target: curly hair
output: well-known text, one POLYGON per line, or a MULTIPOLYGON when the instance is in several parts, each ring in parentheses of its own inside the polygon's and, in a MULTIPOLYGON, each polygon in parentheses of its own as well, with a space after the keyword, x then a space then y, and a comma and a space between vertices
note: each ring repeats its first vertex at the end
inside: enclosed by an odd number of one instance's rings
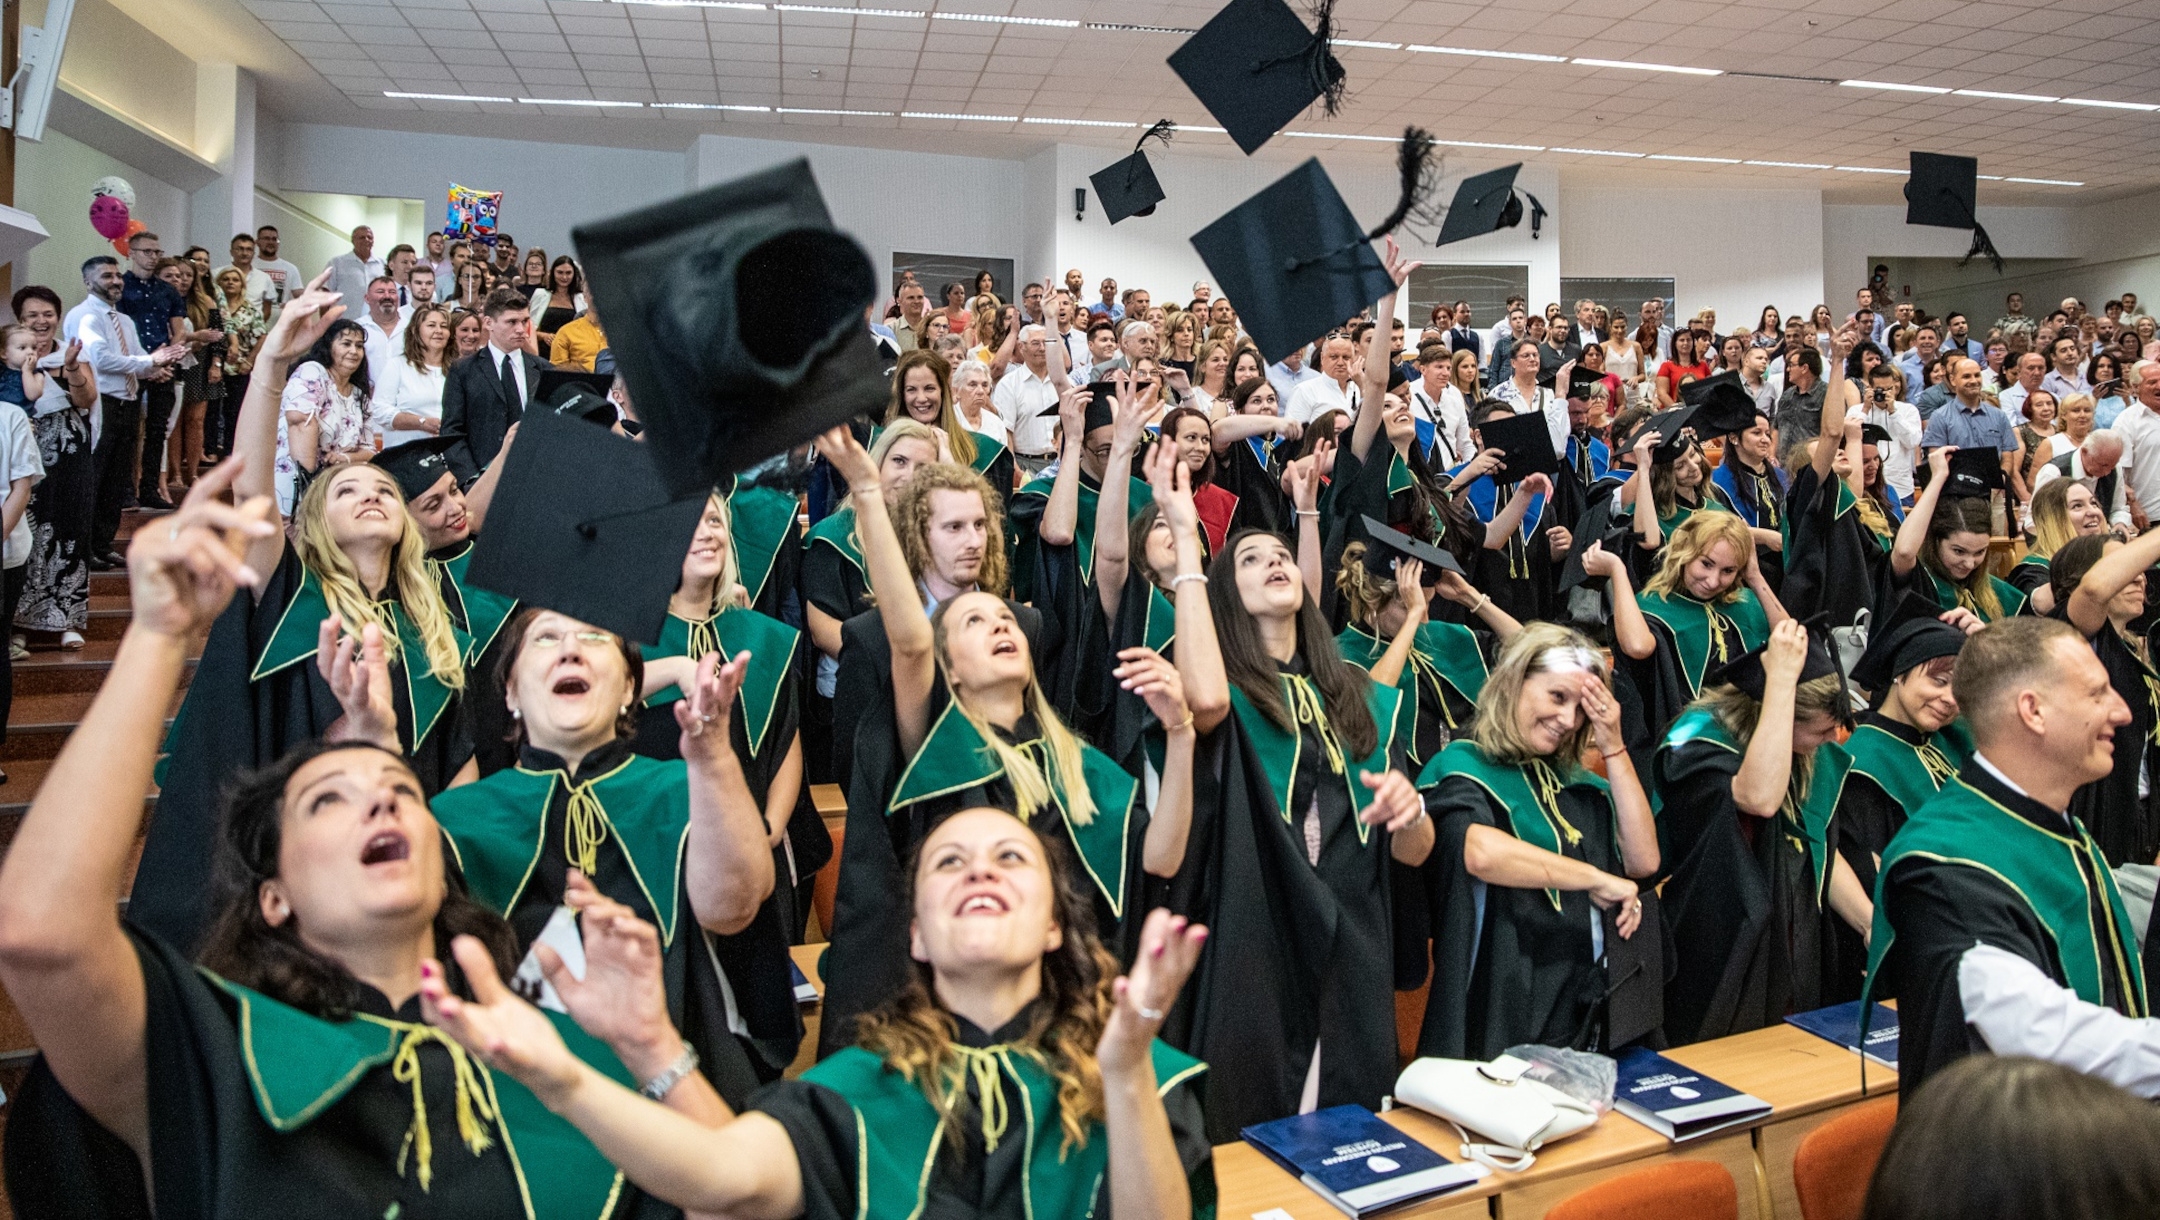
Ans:
MULTIPOLYGON (((1071 881, 1075 871, 1061 843, 1027 830, 1041 847, 1052 888, 1054 918, 1062 934, 1060 946, 1043 954, 1040 999, 1035 1021, 1012 1047, 1041 1066, 1057 1082, 1062 1151, 1085 1145, 1090 1127, 1106 1117, 1103 1084, 1094 1053, 1114 1006, 1112 987, 1120 966, 1098 941, 1090 899, 1071 881)), ((961 1062, 951 1049, 958 1032, 953 1017, 936 999, 934 970, 927 962, 914 961, 908 982, 890 1001, 856 1019, 856 1042, 918 1087, 943 1120, 948 1135, 959 1147, 970 1109, 961 1062)), ((912 913, 919 881, 922 843, 918 843, 907 864, 903 903, 912 913)))
POLYGON ((973 433, 962 424, 954 407, 951 364, 943 357, 931 349, 918 347, 902 354, 892 373, 891 394, 883 422, 887 426, 902 420, 912 420, 905 407, 905 385, 908 374, 917 368, 927 368, 935 378, 940 400, 937 425, 946 435, 952 455, 958 463, 971 466, 977 454, 977 444, 973 433))
MULTIPOLYGON (((403 757, 368 743, 314 741, 296 748, 269 765, 237 775, 224 791, 220 832, 210 878, 212 920, 196 959, 202 966, 229 980, 327 1020, 346 1020, 360 1003, 364 985, 341 963, 310 950, 300 939, 298 914, 273 927, 263 916, 260 899, 262 885, 278 877, 287 787, 300 768, 319 757, 344 750, 376 751, 405 764, 403 757)), ((456 935, 473 935, 486 946, 500 974, 507 979, 518 967, 514 933, 504 918, 447 883, 433 921, 434 942, 455 990, 468 994, 459 967, 447 949, 456 935)))
POLYGON ((891 508, 892 521, 911 574, 919 579, 933 567, 928 541, 932 493, 939 491, 971 492, 980 496, 985 514, 987 536, 977 586, 984 591, 1005 595, 1008 578, 1001 501, 986 478, 971 468, 950 463, 938 463, 918 469, 891 508))
MULTIPOLYGON (((1743 520, 1735 514, 1719 510, 1698 511, 1675 529, 1664 552, 1659 570, 1645 585, 1644 593, 1670 596, 1685 589, 1684 575, 1687 566, 1720 542, 1728 543, 1743 573, 1753 550, 1753 538, 1743 520)), ((1735 580, 1715 599, 1723 604, 1738 600, 1744 584, 1737 572, 1735 580)))

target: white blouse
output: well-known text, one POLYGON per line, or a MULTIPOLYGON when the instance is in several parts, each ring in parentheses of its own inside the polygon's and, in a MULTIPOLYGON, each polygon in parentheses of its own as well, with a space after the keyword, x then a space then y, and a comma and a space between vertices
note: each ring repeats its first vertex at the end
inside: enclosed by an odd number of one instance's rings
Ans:
POLYGON ((378 386, 373 400, 373 414, 384 430, 384 445, 388 447, 434 435, 421 429, 399 429, 392 426, 396 413, 405 411, 440 422, 446 373, 442 368, 417 369, 407 360, 400 358, 394 361, 378 386))

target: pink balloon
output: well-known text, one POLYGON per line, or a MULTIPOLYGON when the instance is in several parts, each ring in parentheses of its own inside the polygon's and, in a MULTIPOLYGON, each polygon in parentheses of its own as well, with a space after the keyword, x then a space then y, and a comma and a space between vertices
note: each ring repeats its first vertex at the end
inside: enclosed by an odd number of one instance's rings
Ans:
POLYGON ((102 236, 110 240, 120 239, 127 234, 130 217, 128 206, 121 199, 108 195, 101 195, 93 198, 89 211, 90 222, 95 230, 102 236))

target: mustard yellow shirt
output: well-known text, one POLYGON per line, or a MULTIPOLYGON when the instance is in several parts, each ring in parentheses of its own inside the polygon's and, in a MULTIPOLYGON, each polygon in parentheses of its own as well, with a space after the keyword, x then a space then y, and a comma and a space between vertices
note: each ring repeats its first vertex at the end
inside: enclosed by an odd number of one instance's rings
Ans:
POLYGON ((556 331, 550 354, 551 363, 560 367, 574 366, 588 372, 593 371, 597 354, 608 345, 601 328, 587 314, 579 316, 556 331))

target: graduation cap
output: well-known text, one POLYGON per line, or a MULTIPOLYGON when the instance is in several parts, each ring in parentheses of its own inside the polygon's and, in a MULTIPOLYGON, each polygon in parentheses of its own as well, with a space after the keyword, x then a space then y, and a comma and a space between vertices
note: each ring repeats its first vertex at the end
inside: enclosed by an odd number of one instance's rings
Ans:
POLYGON ((1110 223, 1114 225, 1129 217, 1152 215, 1158 203, 1166 197, 1142 147, 1149 139, 1158 139, 1167 146, 1175 130, 1175 123, 1164 118, 1152 126, 1136 141, 1132 154, 1090 176, 1090 181, 1110 223))
POLYGON ((1911 151, 1908 181, 1903 188, 1908 204, 1906 224, 1969 230, 1973 236, 1971 247, 1958 265, 1962 266, 1976 256, 1985 255, 1999 274, 2004 268, 2004 260, 1977 219, 1977 159, 1970 157, 1911 151))
POLYGON ((1169 56, 1168 63, 1244 152, 1250 155, 1316 100, 1322 101, 1325 115, 1336 115, 1345 91, 1346 73, 1331 52, 1333 0, 1318 0, 1315 29, 1310 30, 1284 0, 1233 0, 1169 56))
POLYGON ((1627 562, 1629 553, 1626 549, 1632 534, 1632 525, 1628 520, 1614 521, 1611 514, 1611 495, 1598 495, 1575 527, 1575 543, 1563 565, 1556 592, 1566 594, 1589 579, 1583 563, 1583 557, 1591 543, 1602 543, 1605 551, 1620 557, 1623 563, 1627 562))
POLYGON ((1684 403, 1678 406, 1644 418, 1628 435, 1620 447, 1623 452, 1632 452, 1635 445, 1645 433, 1656 431, 1662 438, 1653 453, 1653 461, 1671 462, 1678 459, 1685 451, 1690 441, 1682 432, 1691 426, 1700 409, 1697 405, 1684 403))
POLYGON ((615 377, 614 372, 604 373, 588 372, 578 369, 547 368, 540 371, 534 400, 556 406, 558 399, 568 387, 581 387, 605 398, 612 389, 615 377))
POLYGON ((1500 449, 1504 455, 1502 466, 1491 475, 1496 483, 1516 482, 1534 473, 1557 474, 1560 468, 1559 458, 1553 447, 1548 424, 1542 412, 1490 418, 1477 429, 1481 448, 1500 449))
POLYGON ((1443 571, 1467 576, 1460 563, 1449 553, 1431 544, 1391 528, 1368 514, 1361 514, 1367 545, 1360 561, 1368 572, 1381 579, 1392 579, 1398 559, 1416 560, 1424 565, 1421 586, 1430 587, 1437 584, 1443 571))
POLYGON ((1360 225, 1317 159, 1310 159, 1196 233, 1190 240, 1224 295, 1237 303, 1241 321, 1264 356, 1274 362, 1374 303, 1395 288, 1389 273, 1369 244, 1360 225))
POLYGON ((1565 397, 1572 399, 1588 398, 1593 389, 1604 384, 1606 374, 1595 370, 1588 369, 1577 364, 1570 371, 1565 397))
POLYGON ((2005 488, 1999 450, 1992 447, 1971 449, 1961 449, 1950 456, 1949 467, 1943 498, 1984 497, 1992 490, 2005 488))
POLYGON ((723 475, 779 453, 854 417, 881 409, 890 390, 863 315, 879 293, 879 277, 861 245, 834 228, 807 161, 799 160, 573 230, 573 240, 596 294, 608 302, 609 343, 653 444, 653 459, 670 488, 680 495, 702 494, 723 475))
POLYGON ((1873 424, 1867 424, 1862 427, 1861 438, 1863 445, 1872 445, 1881 446, 1890 442, 1893 438, 1886 428, 1873 424))
POLYGON ((408 503, 430 492, 445 474, 454 473, 447 454, 459 441, 459 437, 427 436, 389 447, 376 454, 372 461, 391 475, 408 503))
POLYGON ((613 382, 613 376, 555 370, 542 372, 540 383, 540 400, 558 415, 579 418, 602 427, 612 427, 620 417, 620 411, 608 394, 613 382))
MULTIPOLYGON (((1082 435, 1100 428, 1114 426, 1116 419, 1115 405, 1116 383, 1106 380, 1090 382, 1087 387, 1090 397, 1085 410, 1082 435)), ((1041 418, 1058 418, 1061 413, 1060 405, 1054 403, 1051 407, 1038 413, 1041 418)))
POLYGON ((1526 192, 1516 193, 1513 182, 1522 165, 1518 163, 1465 179, 1458 187, 1434 244, 1441 246, 1517 226, 1523 217, 1523 197, 1530 201, 1533 238, 1538 235, 1546 210, 1538 200, 1526 192))
POLYGON ((1958 655, 1965 642, 1965 632, 1940 620, 1941 608, 1933 601, 1908 593, 1903 596, 1886 624, 1871 633, 1868 646, 1851 673, 1852 682, 1880 696, 1894 678, 1918 665, 1942 657, 1958 655))
POLYGON ((1681 386, 1681 403, 1699 408, 1692 422, 1699 438, 1706 439, 1717 436, 1741 433, 1752 427, 1756 416, 1764 414, 1735 371, 1728 370, 1681 386))
MULTIPOLYGON (((1704 689, 1729 683, 1759 703, 1765 695, 1767 675, 1762 662, 1769 644, 1767 639, 1763 644, 1707 673, 1703 682, 1704 689)), ((1803 684, 1820 678, 1836 675, 1843 686, 1844 675, 1833 652, 1829 633, 1830 623, 1828 614, 1820 614, 1806 621, 1807 639, 1805 659, 1797 682, 1803 684)), ((1850 695, 1838 701, 1838 708, 1850 709, 1850 695)))
POLYGON ((709 484, 687 497, 672 497, 658 470, 658 446, 629 440, 584 421, 547 412, 529 412, 522 423, 517 444, 511 447, 485 530, 479 536, 468 575, 475 585, 529 604, 541 606, 647 644, 658 640, 685 553, 710 494, 709 484))

